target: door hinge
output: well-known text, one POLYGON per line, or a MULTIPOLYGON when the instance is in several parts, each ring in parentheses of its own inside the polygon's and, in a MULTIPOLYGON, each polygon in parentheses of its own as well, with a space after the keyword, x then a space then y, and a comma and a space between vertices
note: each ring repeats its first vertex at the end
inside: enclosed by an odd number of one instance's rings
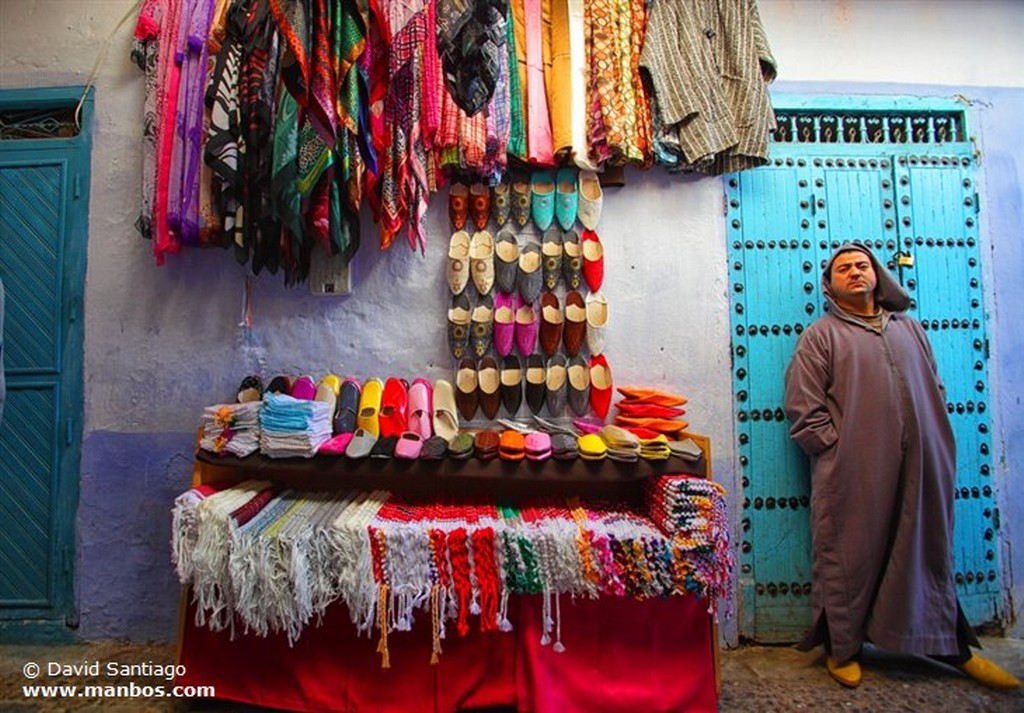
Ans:
POLYGON ((74 440, 74 421, 72 417, 68 417, 66 420, 66 445, 70 446, 74 440))
POLYGON ((73 182, 73 197, 76 199, 80 198, 81 194, 81 184, 82 178, 81 174, 75 174, 73 182))

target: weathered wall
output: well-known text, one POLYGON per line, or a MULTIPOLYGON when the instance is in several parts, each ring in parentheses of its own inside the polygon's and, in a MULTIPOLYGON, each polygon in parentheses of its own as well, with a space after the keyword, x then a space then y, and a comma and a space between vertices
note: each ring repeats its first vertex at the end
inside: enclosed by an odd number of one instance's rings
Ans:
MULTIPOLYGON (((84 637, 173 638, 177 613, 177 585, 168 563, 169 507, 172 496, 188 486, 192 443, 202 407, 231 397, 244 374, 294 372, 441 378, 452 368, 445 346, 446 290, 443 273, 448 227, 444 200, 437 200, 427 216, 428 248, 424 257, 400 241, 382 253, 368 216, 364 216, 363 245, 352 266, 353 292, 348 297, 318 298, 301 289, 284 289, 279 276, 261 275, 255 282, 252 330, 239 327, 246 274, 226 252, 185 251, 159 269, 134 229, 139 193, 142 78, 127 59, 135 13, 129 0, 4 0, 0 5, 0 88, 84 84, 108 42, 107 56, 96 77, 96 110, 86 293, 86 418, 79 514, 78 600, 84 637)), ((987 192, 982 229, 991 251, 987 285, 994 350, 992 383, 997 398, 1005 497, 1015 493, 1014 469, 1024 463, 1019 402, 1024 383, 1019 336, 1010 335, 1008 305, 1021 303, 1020 246, 1015 229, 1022 221, 1019 179, 1021 155, 1011 117, 1020 116, 1021 90, 985 90, 971 85, 1021 87, 1022 59, 1011 30, 1023 26, 1024 6, 1018 3, 762 2, 761 13, 785 81, 779 89, 804 92, 964 94, 982 98, 975 127, 987 159, 982 165, 987 192), (966 33, 961 29, 981 23, 991 31, 966 33), (879 82, 914 83, 914 89, 879 82)), ((716 477, 736 495, 729 366, 728 302, 721 181, 653 172, 627 172, 627 186, 607 191, 600 233, 606 248, 606 292, 613 310, 606 348, 616 382, 660 384, 688 395, 691 426, 713 437, 716 477)), ((1019 512, 1007 497, 1006 531, 1019 512)), ((725 622, 723 632, 735 641, 735 623, 725 622)))

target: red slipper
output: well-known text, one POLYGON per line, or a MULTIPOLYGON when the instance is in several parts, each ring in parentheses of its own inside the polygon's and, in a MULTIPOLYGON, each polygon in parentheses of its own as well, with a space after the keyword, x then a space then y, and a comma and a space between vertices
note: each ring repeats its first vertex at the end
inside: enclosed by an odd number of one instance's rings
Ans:
POLYGON ((603 283, 604 271, 603 248, 597 233, 591 230, 582 230, 581 241, 583 260, 583 265, 582 269, 584 278, 592 293, 599 291, 603 283))
POLYGON ((663 406, 681 406, 687 403, 687 399, 685 397, 656 389, 648 387, 628 386, 619 386, 615 389, 624 397, 623 402, 656 404, 663 406))
POLYGON ((641 427, 653 430, 668 435, 679 433, 688 427, 688 422, 668 419, 645 417, 637 417, 621 415, 617 415, 614 420, 615 424, 625 427, 641 427))

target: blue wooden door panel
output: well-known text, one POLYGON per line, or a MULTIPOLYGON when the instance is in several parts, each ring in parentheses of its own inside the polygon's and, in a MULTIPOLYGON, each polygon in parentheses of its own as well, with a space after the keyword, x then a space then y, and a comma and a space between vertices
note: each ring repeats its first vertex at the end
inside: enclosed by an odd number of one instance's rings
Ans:
POLYGON ((901 210, 900 231, 904 250, 913 256, 913 266, 904 270, 905 281, 916 302, 916 315, 927 328, 941 378, 946 388, 946 400, 957 441, 957 497, 954 514, 954 563, 960 600, 966 614, 971 621, 988 621, 998 616, 1000 587, 996 537, 998 512, 995 506, 989 420, 985 321, 977 219, 977 201, 970 157, 901 157, 897 160, 901 210))
MULTIPOLYGON (((81 105, 81 124, 71 138, 33 139, 10 138, 0 141, 0 274, 5 282, 4 365, 8 392, 3 420, 0 424, 0 641, 8 631, 29 637, 68 638, 66 625, 75 621, 73 582, 74 521, 77 502, 82 400, 82 357, 83 325, 79 314, 84 284, 92 96, 90 91, 81 105)), ((0 91, 0 107, 37 115, 59 107, 75 107, 84 90, 73 88, 0 91)))
MULTIPOLYGON (((919 145, 940 136, 932 130, 915 134, 915 156, 896 157, 892 145, 865 143, 866 132, 844 133, 843 145, 784 143, 773 146, 773 165, 726 177, 728 255, 730 266, 734 407, 743 498, 740 568, 740 634, 762 641, 792 641, 810 622, 810 539, 808 517, 809 489, 807 462, 788 437, 788 421, 781 417, 784 372, 800 331, 821 314, 820 272, 828 255, 844 241, 866 242, 914 297, 911 315, 921 319, 933 344, 958 445, 958 470, 954 557, 959 597, 971 622, 998 620, 1002 606, 997 551, 998 512, 994 503, 987 403, 987 357, 973 167, 969 143, 954 143, 965 130, 958 122, 941 147, 919 145)), ((873 124, 882 128, 901 125, 899 116, 873 124)), ((959 116, 953 111, 932 121, 937 124, 959 116)), ((883 139, 908 140, 896 130, 883 139)), ((865 126, 863 116, 844 119, 865 126)))

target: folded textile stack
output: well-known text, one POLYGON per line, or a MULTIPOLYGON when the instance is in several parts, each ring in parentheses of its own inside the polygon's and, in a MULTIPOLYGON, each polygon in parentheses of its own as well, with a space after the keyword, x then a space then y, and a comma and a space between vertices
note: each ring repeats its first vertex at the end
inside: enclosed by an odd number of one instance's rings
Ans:
MULTIPOLYGON (((467 634, 475 615, 482 631, 510 630, 506 604, 510 594, 542 594, 545 612, 544 643, 553 642, 558 650, 559 595, 653 597, 694 594, 716 598, 728 581, 722 573, 706 571, 717 562, 702 550, 703 541, 688 542, 681 531, 668 538, 655 522, 621 504, 544 499, 514 507, 484 502, 418 502, 398 499, 386 492, 308 493, 272 490, 266 483, 251 481, 210 495, 192 490, 177 499, 175 507, 174 556, 181 582, 192 584, 197 624, 218 630, 239 628, 256 634, 283 633, 291 643, 336 600, 343 600, 358 631, 380 635, 378 651, 388 666, 388 632, 411 629, 416 611, 426 611, 432 626, 435 662, 451 621, 460 635, 467 634)), ((662 520, 676 510, 674 485, 665 483, 659 509, 662 520)))
POLYGON ((293 398, 288 395, 268 392, 264 394, 260 416, 261 431, 259 444, 262 453, 272 458, 297 457, 311 458, 323 444, 332 437, 332 415, 328 402, 293 398))
POLYGON ((199 446, 204 450, 219 454, 244 457, 256 451, 259 447, 261 402, 253 402, 215 405, 206 407, 203 416, 202 434, 199 446))
POLYGON ((658 435, 652 438, 646 438, 640 439, 640 457, 646 460, 667 460, 672 453, 668 439, 664 434, 659 433, 658 435))
POLYGON ((681 407, 687 403, 687 399, 679 395, 647 387, 621 386, 616 389, 623 397, 615 404, 617 411, 614 421, 616 425, 629 429, 639 436, 649 438, 661 433, 672 439, 688 427, 689 423, 678 418, 686 413, 681 407))
POLYGON ((648 515, 664 532, 670 535, 674 555, 678 561, 685 562, 687 588, 692 592, 705 594, 711 602, 725 602, 726 607, 731 600, 731 576, 734 566, 724 488, 716 482, 692 475, 665 475, 647 480, 644 485, 644 502, 648 515))

